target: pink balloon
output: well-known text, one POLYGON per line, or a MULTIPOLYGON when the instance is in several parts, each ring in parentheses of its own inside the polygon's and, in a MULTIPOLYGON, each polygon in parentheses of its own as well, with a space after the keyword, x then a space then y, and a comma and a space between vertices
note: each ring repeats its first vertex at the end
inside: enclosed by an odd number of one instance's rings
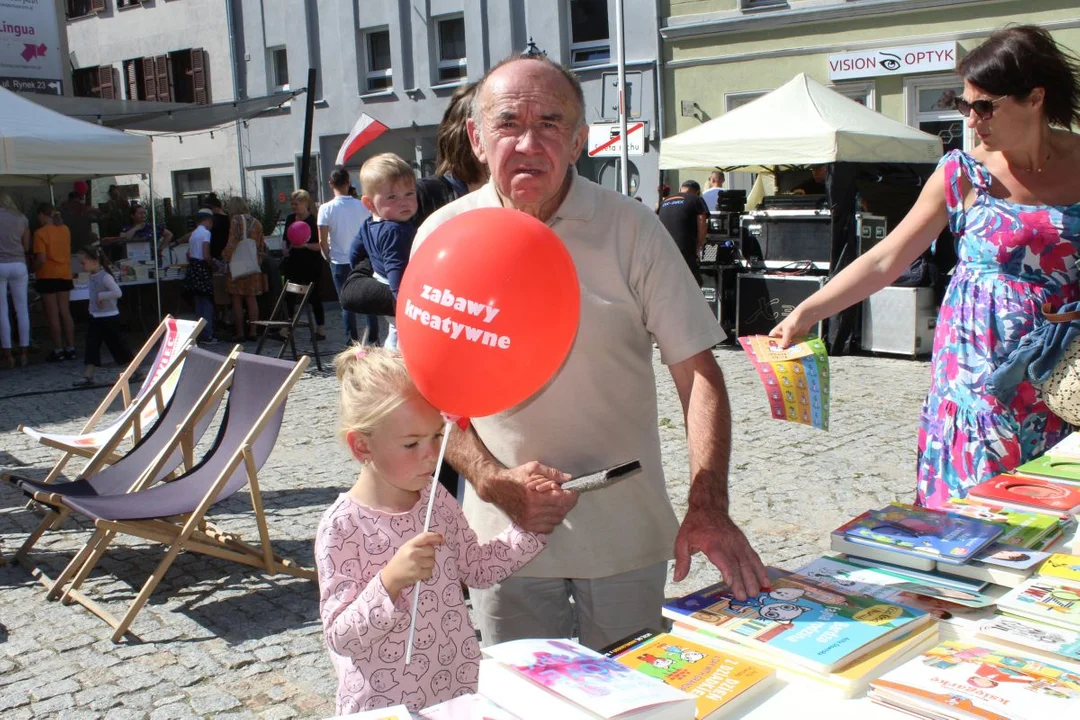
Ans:
POLYGON ((286 235, 291 245, 296 246, 300 246, 306 244, 311 237, 311 229, 307 222, 303 221, 295 221, 287 228, 286 235))
POLYGON ((84 195, 88 192, 89 188, 88 184, 84 181, 80 180, 75 182, 73 186, 73 190, 79 195, 84 195))

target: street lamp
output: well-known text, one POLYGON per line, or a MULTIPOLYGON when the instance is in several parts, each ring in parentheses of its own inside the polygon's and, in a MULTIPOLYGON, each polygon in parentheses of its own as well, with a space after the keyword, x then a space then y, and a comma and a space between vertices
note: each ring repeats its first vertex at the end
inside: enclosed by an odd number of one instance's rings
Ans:
POLYGON ((526 57, 546 56, 546 51, 539 49, 534 42, 530 35, 526 48, 521 54, 526 57))

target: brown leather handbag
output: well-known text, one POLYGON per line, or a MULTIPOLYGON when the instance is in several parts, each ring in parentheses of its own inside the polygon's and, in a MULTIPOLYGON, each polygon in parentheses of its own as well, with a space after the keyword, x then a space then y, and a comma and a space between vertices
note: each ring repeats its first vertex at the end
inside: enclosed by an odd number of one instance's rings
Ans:
MULTIPOLYGON (((1047 380, 1036 386, 1041 391, 1043 400, 1050 410, 1073 426, 1080 426, 1080 338, 1073 340, 1065 350, 1047 380)), ((1042 306, 1042 312, 1046 321, 1052 323, 1065 323, 1080 320, 1080 311, 1057 313, 1052 312, 1052 306, 1048 303, 1042 306)))

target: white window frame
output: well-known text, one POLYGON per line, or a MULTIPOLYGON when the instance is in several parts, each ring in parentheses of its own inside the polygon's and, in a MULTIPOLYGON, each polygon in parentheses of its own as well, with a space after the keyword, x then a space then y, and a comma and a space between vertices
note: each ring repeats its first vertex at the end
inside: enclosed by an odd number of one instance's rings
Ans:
POLYGON ((842 81, 828 86, 834 91, 851 99, 861 98, 865 107, 876 111, 876 83, 872 80, 868 81, 842 81))
POLYGON ((570 42, 570 67, 586 67, 596 65, 610 64, 613 58, 611 32, 611 20, 608 16, 608 34, 606 39, 575 42, 573 34, 572 9, 571 8, 572 0, 567 0, 566 10, 568 27, 567 32, 570 42), (577 60, 578 53, 587 53, 604 48, 608 53, 608 58, 594 59, 577 60))
POLYGON ((963 117, 957 111, 944 109, 939 112, 920 112, 918 108, 918 91, 929 89, 946 89, 962 87, 962 82, 953 74, 906 77, 903 85, 904 111, 905 123, 918 130, 922 121, 940 121, 959 120, 962 124, 962 146, 964 151, 969 152, 975 147, 975 136, 963 117))
POLYGON ((443 55, 441 27, 443 23, 458 20, 462 22, 463 34, 466 29, 463 13, 458 13, 453 15, 441 16, 434 19, 434 32, 436 60, 436 73, 435 82, 440 85, 466 82, 468 73, 467 66, 468 45, 467 37, 462 36, 465 44, 465 55, 459 58, 444 60, 443 55), (442 70, 459 69, 460 73, 455 77, 442 77, 442 70))
POLYGON ((371 40, 373 35, 380 33, 386 33, 388 42, 392 40, 390 36, 390 31, 388 27, 380 27, 378 28, 368 28, 363 31, 364 37, 363 45, 364 57, 364 67, 365 75, 364 94, 390 92, 393 88, 393 73, 392 42, 390 46, 391 55, 389 68, 379 70, 372 69, 372 55, 371 40), (371 81, 384 79, 389 78, 389 84, 384 87, 372 87, 371 81))
POLYGON ((269 79, 268 86, 274 91, 284 91, 290 89, 290 84, 287 82, 283 84, 278 84, 277 52, 285 52, 286 72, 288 76, 288 59, 287 46, 283 45, 269 48, 267 48, 269 79))
POLYGON ((197 205, 199 197, 209 194, 213 189, 213 172, 211 167, 197 167, 177 170, 172 171, 172 178, 174 190, 176 209, 184 213, 188 212, 184 206, 187 199, 193 199, 197 205), (191 184, 190 173, 202 172, 206 172, 206 189, 191 190, 191 184), (183 178, 185 188, 181 189, 181 178, 183 178))

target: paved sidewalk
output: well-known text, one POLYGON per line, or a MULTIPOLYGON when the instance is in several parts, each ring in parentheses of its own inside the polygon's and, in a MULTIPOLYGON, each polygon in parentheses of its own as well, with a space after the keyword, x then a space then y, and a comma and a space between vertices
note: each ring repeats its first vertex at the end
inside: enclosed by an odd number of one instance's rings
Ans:
MULTIPOLYGON (((315 584, 291 578, 265 578, 247 567, 185 553, 178 558, 132 627, 142 642, 111 643, 109 627, 79 606, 44 601, 44 590, 19 566, 0 567, 0 716, 7 718, 63 718, 322 717, 333 714, 335 679, 320 635, 315 584)), ((741 350, 717 348, 732 399, 734 441, 731 475, 732 512, 767 563, 794 568, 826 548, 828 530, 859 511, 913 494, 917 418, 928 381, 927 363, 899 359, 848 357, 833 360, 832 428, 828 433, 768 419, 763 391, 741 350)), ((260 475, 275 550, 303 564, 313 564, 311 540, 322 512, 351 482, 358 469, 334 438, 338 387, 329 369, 322 374, 310 370, 291 394, 279 443, 260 475)), ((68 390, 75 363, 0 372, 0 467, 40 478, 57 454, 34 444, 14 430, 19 423, 75 432, 106 390, 68 390), (44 394, 10 396, 45 390, 44 394)), ((115 543, 83 588, 115 613, 122 613, 163 553, 159 547, 128 539, 115 543)), ((669 488, 679 516, 685 511, 688 465, 680 403, 669 375, 656 358, 660 429, 669 488)), ((38 520, 22 507, 21 494, 0 486, 0 545, 11 554, 38 520)), ((87 537, 86 527, 73 523, 39 543, 37 555, 46 571, 55 576, 87 537)), ((213 521, 226 530, 257 536, 246 492, 213 509, 213 521)), ((718 574, 699 557, 687 582, 667 588, 674 595, 715 580, 718 574)))

